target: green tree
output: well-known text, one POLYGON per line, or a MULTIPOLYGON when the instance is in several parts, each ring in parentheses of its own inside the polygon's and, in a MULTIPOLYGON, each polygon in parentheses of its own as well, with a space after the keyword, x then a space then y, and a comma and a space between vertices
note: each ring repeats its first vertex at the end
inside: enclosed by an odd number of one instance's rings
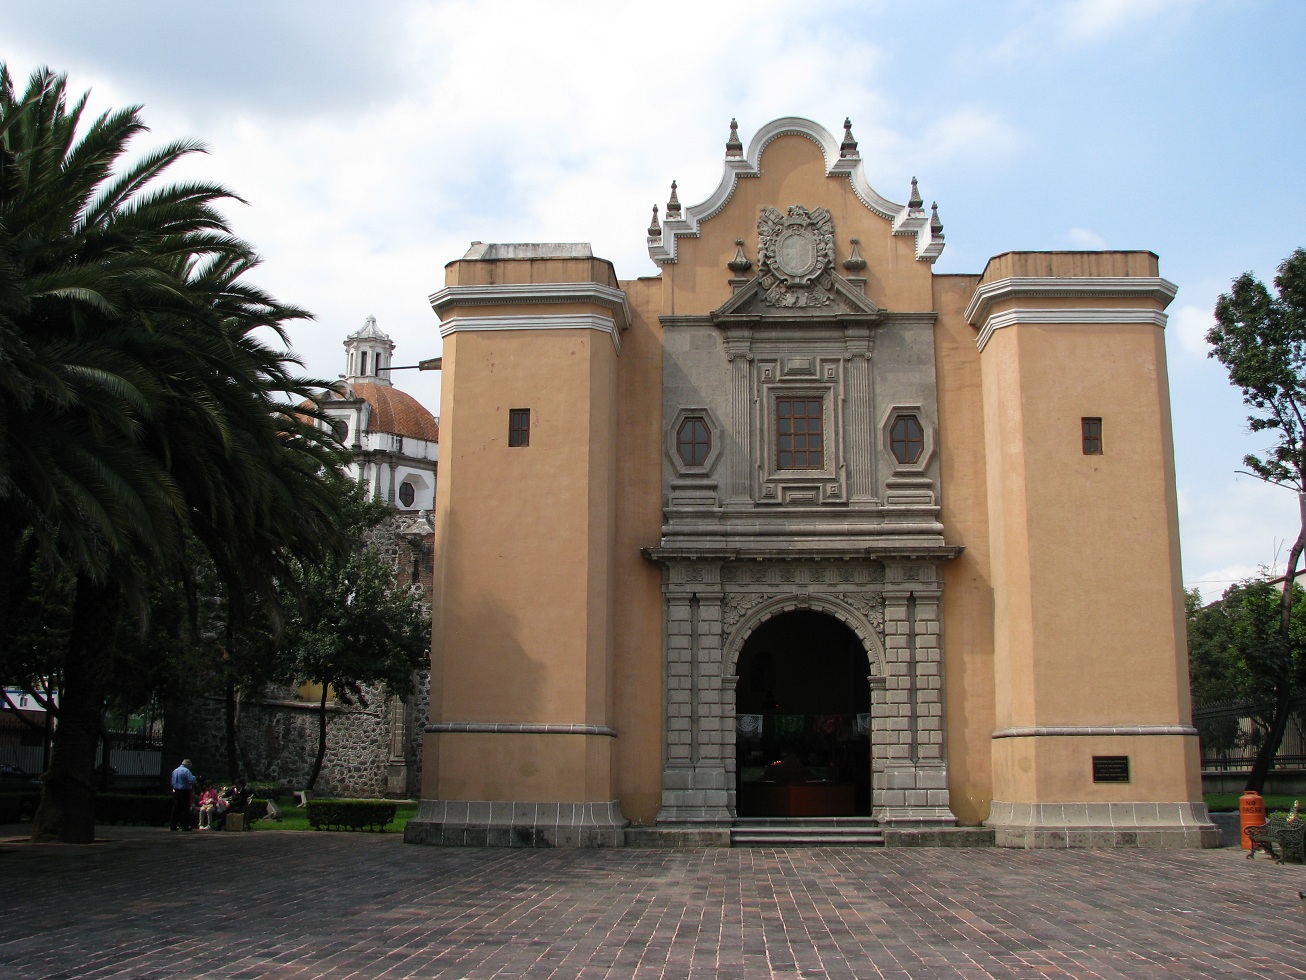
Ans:
POLYGON ((327 703, 331 692, 342 704, 367 703, 364 686, 383 685, 388 696, 407 697, 412 693, 415 672, 426 666, 430 640, 430 618, 423 606, 420 587, 396 584, 393 567, 366 538, 392 513, 382 504, 366 500, 362 487, 351 484, 343 500, 354 547, 346 553, 333 554, 321 563, 301 565, 299 584, 301 599, 297 613, 289 620, 286 633, 290 680, 319 686, 317 753, 306 788, 313 789, 321 771, 327 747, 327 703))
POLYGON ((1280 645, 1282 596, 1279 584, 1264 579, 1254 579, 1232 585, 1219 600, 1205 606, 1190 601, 1188 624, 1191 679, 1195 703, 1202 704, 1236 700, 1249 705, 1249 713, 1261 736, 1258 754, 1263 752, 1274 726, 1285 683, 1290 691, 1306 684, 1306 594, 1299 585, 1294 587, 1286 666, 1280 645))
POLYGON ((59 727, 34 828, 36 838, 87 841, 94 835, 92 768, 119 637, 148 613, 151 572, 189 576, 188 541, 197 541, 236 601, 263 604, 275 618, 279 587, 296 559, 316 560, 338 545, 336 496, 323 478, 341 462, 330 436, 311 425, 299 404, 321 383, 297 376, 295 362, 258 340, 258 330, 308 316, 304 311, 278 303, 243 280, 258 261, 249 245, 234 237, 216 206, 235 197, 220 185, 196 182, 160 186, 155 180, 177 160, 203 147, 177 141, 123 165, 127 144, 145 129, 137 106, 109 112, 85 124, 85 97, 69 105, 65 78, 39 69, 21 94, 0 65, 0 675, 14 627, 12 612, 35 588, 34 566, 65 569, 74 577, 72 613, 63 659, 59 727))
POLYGON ((1288 725, 1293 693, 1301 681, 1294 668, 1297 660, 1292 645, 1294 585, 1306 539, 1306 250, 1298 249, 1281 264, 1274 281, 1276 296, 1248 272, 1234 280, 1231 292, 1220 296, 1215 311, 1216 324, 1207 334, 1212 356, 1225 365, 1232 383, 1242 389, 1244 402, 1251 410, 1247 420, 1252 431, 1271 434, 1276 442, 1263 457, 1249 454, 1243 462, 1258 478, 1296 491, 1299 504, 1299 529, 1289 553, 1283 588, 1278 597, 1278 629, 1263 651, 1267 675, 1273 679, 1274 713, 1246 787, 1260 792, 1288 725))

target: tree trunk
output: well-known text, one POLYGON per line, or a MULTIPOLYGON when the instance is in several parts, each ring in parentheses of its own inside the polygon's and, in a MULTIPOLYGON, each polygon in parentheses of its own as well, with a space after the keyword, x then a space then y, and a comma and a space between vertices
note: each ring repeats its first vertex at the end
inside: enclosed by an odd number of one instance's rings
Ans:
POLYGON ((323 765, 327 742, 327 713, 326 708, 328 685, 323 681, 319 706, 319 726, 317 755, 305 790, 313 790, 319 777, 323 765))
POLYGON ((1281 684, 1277 686, 1274 713, 1266 734, 1249 775, 1245 789, 1263 794, 1264 786, 1285 733, 1291 716, 1292 686, 1281 684))
POLYGON ((1283 739, 1290 715, 1290 704, 1293 691, 1292 680, 1293 652, 1291 642, 1291 621, 1294 586, 1298 562, 1306 545, 1306 493, 1299 492, 1300 527, 1298 536, 1289 554, 1280 605, 1281 674, 1276 687, 1274 716, 1265 739, 1261 746, 1245 786, 1246 790, 1262 793, 1267 778, 1283 739))
POLYGON ((111 666, 112 641, 120 606, 119 590, 112 581, 100 585, 85 576, 78 576, 74 612, 66 657, 58 727, 54 734, 50 764, 42 783, 41 799, 33 823, 32 840, 42 842, 91 843, 94 839, 95 760, 111 666))
POLYGON ((233 783, 240 778, 239 763, 237 746, 236 705, 235 681, 229 677, 226 682, 225 699, 225 729, 228 778, 233 783))

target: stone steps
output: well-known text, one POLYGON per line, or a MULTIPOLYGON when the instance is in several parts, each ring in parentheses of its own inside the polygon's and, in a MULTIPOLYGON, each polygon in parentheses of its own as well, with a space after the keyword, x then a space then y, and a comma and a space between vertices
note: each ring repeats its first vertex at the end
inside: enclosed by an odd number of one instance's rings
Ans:
POLYGON ((828 817, 824 818, 762 818, 737 820, 730 832, 732 847, 806 847, 845 846, 884 847, 884 837, 877 821, 868 817, 828 817))

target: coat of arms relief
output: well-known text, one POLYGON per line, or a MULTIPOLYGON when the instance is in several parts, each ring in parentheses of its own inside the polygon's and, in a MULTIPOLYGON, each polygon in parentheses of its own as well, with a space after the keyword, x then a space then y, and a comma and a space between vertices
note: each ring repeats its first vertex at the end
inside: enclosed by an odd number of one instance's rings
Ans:
POLYGON ((834 233, 832 216, 826 208, 811 210, 795 204, 784 214, 772 207, 762 209, 759 219, 759 266, 765 303, 771 306, 791 308, 820 307, 831 303, 833 286, 834 233))

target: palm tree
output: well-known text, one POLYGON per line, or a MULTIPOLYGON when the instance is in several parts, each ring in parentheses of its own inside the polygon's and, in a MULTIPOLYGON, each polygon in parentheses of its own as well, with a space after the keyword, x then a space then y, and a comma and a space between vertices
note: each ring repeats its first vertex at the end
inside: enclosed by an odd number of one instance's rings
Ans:
POLYGON ((242 279, 258 262, 249 246, 233 236, 216 205, 235 196, 218 184, 192 182, 160 187, 154 182, 171 164, 203 147, 179 140, 122 166, 127 143, 145 129, 137 106, 105 113, 81 130, 86 96, 69 106, 65 78, 38 69, 20 96, 0 64, 0 651, 11 629, 8 611, 23 593, 32 558, 76 572, 75 612, 64 661, 60 725, 34 829, 37 837, 88 841, 93 832, 91 777, 116 633, 127 609, 145 609, 147 568, 187 575, 186 541, 192 536, 208 554, 232 595, 272 604, 292 554, 311 559, 336 544, 334 497, 321 483, 340 463, 328 434, 312 425, 300 403, 323 383, 296 375, 296 362, 258 340, 255 331, 307 316, 303 310, 280 304, 242 279))

